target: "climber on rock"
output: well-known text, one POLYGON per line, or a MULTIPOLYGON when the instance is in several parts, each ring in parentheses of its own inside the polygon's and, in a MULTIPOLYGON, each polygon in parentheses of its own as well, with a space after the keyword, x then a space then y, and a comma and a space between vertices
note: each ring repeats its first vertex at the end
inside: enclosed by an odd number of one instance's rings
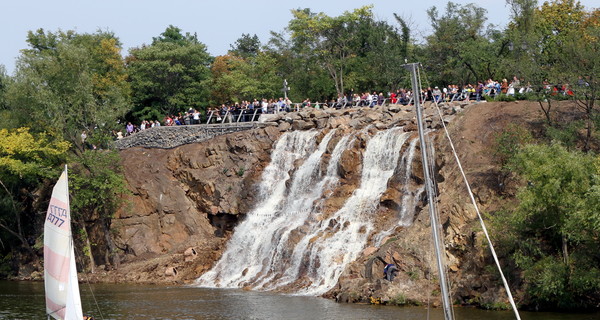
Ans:
POLYGON ((393 264, 386 264, 383 271, 384 277, 385 279, 389 281, 393 281, 394 277, 395 277, 398 270, 396 266, 393 264))

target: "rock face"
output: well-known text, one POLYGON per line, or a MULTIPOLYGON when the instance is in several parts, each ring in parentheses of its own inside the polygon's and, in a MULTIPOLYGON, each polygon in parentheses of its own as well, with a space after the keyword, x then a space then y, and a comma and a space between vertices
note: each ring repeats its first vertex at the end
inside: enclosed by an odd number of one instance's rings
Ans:
MULTIPOLYGON (((340 130, 344 132, 356 132, 357 139, 354 147, 347 150, 341 155, 339 174, 343 182, 331 194, 323 205, 325 215, 339 209, 359 183, 362 154, 367 141, 362 138, 372 132, 401 126, 408 132, 416 130, 415 115, 408 107, 391 106, 342 110, 309 110, 296 113, 260 116, 260 128, 218 136, 209 140, 169 149, 130 148, 121 151, 126 176, 132 194, 127 205, 118 212, 111 226, 124 263, 119 272, 121 281, 154 282, 190 282, 208 270, 221 255, 234 227, 254 205, 256 198, 256 186, 263 170, 269 162, 273 144, 287 130, 340 130)), ((435 293, 437 285, 432 282, 437 272, 430 250, 430 227, 422 193, 412 206, 417 208, 413 217, 393 230, 380 246, 365 248, 358 259, 346 269, 335 288, 326 295, 347 302, 368 301, 371 296, 389 302, 401 294, 413 301, 426 301, 429 294, 435 293), (400 270, 397 280, 390 282, 382 280, 383 261, 396 264, 400 270)), ((444 147, 436 156, 436 173, 440 195, 440 209, 447 245, 447 257, 452 281, 456 283, 456 298, 463 302, 472 299, 494 299, 498 290, 488 290, 490 276, 480 277, 486 255, 475 246, 481 241, 481 235, 472 229, 473 211, 468 205, 466 196, 460 196, 454 191, 459 177, 445 165, 451 160, 448 148, 444 147)), ((402 175, 397 173, 389 184, 376 213, 379 217, 376 228, 380 230, 390 229, 390 222, 401 206, 402 192, 396 185, 402 175)), ((419 155, 413 161, 409 182, 416 191, 423 180, 419 155)), ((466 105, 457 103, 442 106, 444 121, 449 123, 466 105)), ((434 129, 441 126, 438 116, 434 114, 434 108, 428 106, 425 110, 428 129, 434 129)), ((432 134, 437 145, 441 137, 432 134)))

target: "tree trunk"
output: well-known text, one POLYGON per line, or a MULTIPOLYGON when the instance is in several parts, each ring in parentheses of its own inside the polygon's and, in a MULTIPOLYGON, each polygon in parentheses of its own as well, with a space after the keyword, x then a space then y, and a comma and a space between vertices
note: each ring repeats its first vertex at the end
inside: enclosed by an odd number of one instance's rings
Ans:
POLYGON ((120 260, 119 256, 116 252, 116 246, 115 246, 110 233, 110 226, 111 220, 109 219, 104 218, 102 220, 103 232, 104 234, 107 247, 108 254, 109 260, 114 269, 118 269, 120 266, 120 260))
POLYGON ((552 125, 551 120, 551 103, 549 99, 546 99, 548 105, 548 109, 544 108, 542 101, 538 101, 539 104, 546 118, 547 124, 551 126, 552 125))
POLYGON ((565 265, 568 265, 569 263, 569 259, 568 248, 567 239, 565 235, 562 235, 562 245, 563 257, 565 265))
POLYGON ((90 273, 95 273, 95 267, 96 267, 92 252, 91 248, 91 244, 89 239, 89 235, 87 231, 84 226, 85 234, 85 246, 86 244, 89 259, 89 263, 90 273))

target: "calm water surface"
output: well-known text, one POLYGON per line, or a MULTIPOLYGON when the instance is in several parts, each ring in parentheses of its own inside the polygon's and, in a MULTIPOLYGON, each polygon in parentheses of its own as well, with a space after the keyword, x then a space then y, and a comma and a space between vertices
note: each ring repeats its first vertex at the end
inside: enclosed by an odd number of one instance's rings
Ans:
MULTIPOLYGON (((80 284, 84 314, 92 315, 97 319, 243 319, 423 319, 442 320, 443 316, 440 309, 427 310, 423 307, 400 307, 342 304, 321 298, 283 295, 273 293, 233 290, 180 287, 110 284, 98 284, 92 285, 80 284), (98 302, 100 313, 93 300, 98 302)), ((0 319, 45 319, 45 303, 43 282, 18 282, 0 281, 0 319)), ((468 319, 472 320, 479 319, 492 320, 515 319, 510 311, 487 311, 456 307, 454 317, 458 320, 468 319)), ((529 313, 521 312, 522 320, 577 320, 600 319, 600 313, 587 314, 529 313)))

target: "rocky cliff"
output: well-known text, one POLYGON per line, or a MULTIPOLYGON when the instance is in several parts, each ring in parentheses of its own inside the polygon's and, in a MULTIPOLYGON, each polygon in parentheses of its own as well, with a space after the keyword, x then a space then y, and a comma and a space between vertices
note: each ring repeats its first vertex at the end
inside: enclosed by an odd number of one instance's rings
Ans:
MULTIPOLYGON (((337 129, 335 140, 349 134, 356 136, 356 142, 341 155, 339 170, 341 182, 324 201, 324 212, 334 212, 340 208, 359 183, 362 159, 367 141, 376 132, 398 126, 407 133, 416 131, 415 114, 408 107, 392 106, 343 110, 312 110, 304 112, 263 116, 261 128, 219 136, 206 141, 168 149, 131 148, 120 151, 131 193, 128 205, 121 209, 113 220, 112 230, 123 261, 119 269, 97 274, 98 279, 106 278, 106 273, 117 274, 120 281, 183 283, 193 281, 212 267, 221 255, 235 225, 242 221, 256 202, 258 182, 265 167, 269 164, 273 146, 282 134, 291 130, 319 130, 318 141, 322 140, 326 132, 337 129)), ((408 181, 410 191, 417 195, 411 217, 399 224, 392 220, 403 205, 401 198, 407 189, 400 188, 402 175, 396 174, 390 180, 377 208, 375 228, 382 231, 398 224, 379 245, 365 248, 343 273, 338 283, 327 295, 341 301, 368 301, 371 297, 393 302, 403 297, 415 301, 425 301, 436 292, 434 260, 431 249, 429 218, 423 204, 424 196, 417 191, 422 181, 422 169, 418 153, 413 159, 408 181), (397 264, 400 269, 398 279, 393 282, 382 281, 383 261, 397 264)), ((439 202, 446 243, 446 252, 456 300, 463 302, 485 302, 497 299, 501 290, 490 287, 494 276, 486 276, 487 255, 474 222, 474 212, 461 186, 460 178, 449 164, 452 160, 447 146, 436 131, 428 135, 434 140, 438 150, 436 154, 436 178, 440 195, 439 202)), ((466 113, 464 104, 448 104, 443 107, 444 120, 451 125, 460 154, 467 154, 464 165, 472 169, 469 173, 478 197, 484 204, 493 207, 494 203, 486 203, 494 185, 488 181, 492 171, 490 157, 485 146, 491 142, 492 134, 488 129, 483 137, 477 128, 498 124, 497 119, 482 123, 474 123, 484 111, 502 109, 504 122, 512 109, 520 109, 517 103, 503 105, 483 104, 469 106, 466 113)), ((441 124, 432 107, 425 109, 428 129, 439 129, 441 124)), ((307 284, 297 283, 281 290, 293 291, 307 284)))

